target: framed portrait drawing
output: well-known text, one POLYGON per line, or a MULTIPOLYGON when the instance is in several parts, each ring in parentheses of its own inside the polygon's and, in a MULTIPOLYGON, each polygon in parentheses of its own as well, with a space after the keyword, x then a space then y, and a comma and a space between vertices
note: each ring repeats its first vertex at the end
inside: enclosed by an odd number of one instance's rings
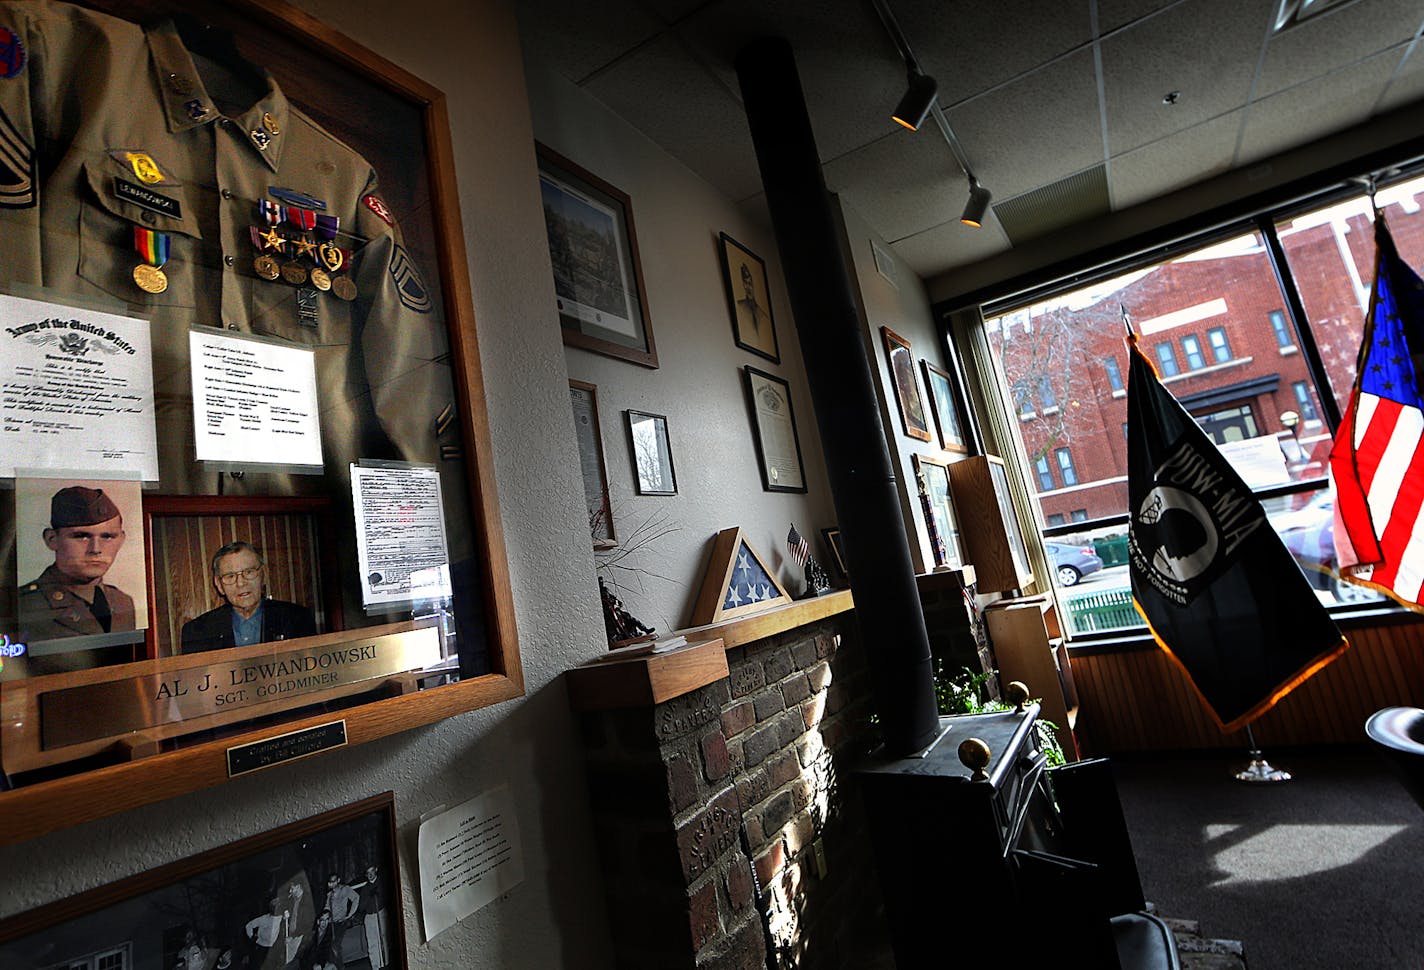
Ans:
POLYGON ((888 367, 902 423, 903 432, 910 437, 925 441, 930 441, 929 419, 920 394, 909 342, 888 327, 881 327, 888 367))
POLYGON ((0 921, 0 965, 17 970, 70 967, 125 969, 147 967, 229 968, 270 966, 321 967, 341 962, 401 970, 408 967, 392 792, 364 800, 123 879, 0 921))
POLYGON ((575 426, 580 468, 583 480, 590 533, 595 548, 609 548, 616 542, 601 435, 596 385, 571 379, 569 383, 571 405, 575 426))
POLYGON ((765 264, 763 260, 723 231, 719 237, 719 252, 723 275, 723 280, 733 324, 735 344, 741 348, 776 363, 780 361, 765 264))
POLYGON ((953 380, 947 371, 923 358, 921 363, 924 373, 926 386, 942 450, 966 454, 969 450, 953 380))
MULTIPOLYGON (((445 97, 439 90, 282 0, 84 0, 14 6, 0 37, 0 185, 0 373, 7 387, 0 478, 62 478, 82 491, 24 498, 25 529, 0 531, 0 634, 7 654, 0 677, 1 845, 220 783, 228 776, 227 748, 340 720, 358 744, 523 694, 523 684, 491 454, 476 326, 445 97), (93 542, 119 544, 97 490, 119 508, 122 537, 101 603, 43 541, 45 531, 91 530, 93 542), (444 581, 394 590, 383 609, 367 608, 372 569, 361 568, 361 538, 414 523, 437 540, 385 551, 384 577, 433 572, 444 581), (125 639, 100 650, 48 649, 57 621, 19 604, 21 584, 40 586, 87 635, 125 639), (7 411, 17 377, 24 397, 47 402, 44 423, 7 411), (204 618, 212 646, 198 653, 183 649, 184 626, 204 618), (432 481, 421 502, 380 488, 399 478, 432 481), (81 394, 77 377, 97 375, 81 394)), ((8 518, 17 490, 1 488, 0 522, 8 518)))
POLYGON ((755 441, 764 490, 775 492, 807 492, 805 476, 788 381, 746 364, 745 371, 755 441))
POLYGON ((935 527, 935 533, 943 544, 942 550, 931 541, 936 567, 944 566, 955 567, 962 565, 959 528, 954 512, 948 468, 945 462, 916 453, 914 460, 917 474, 923 478, 926 491, 926 514, 935 527))
POLYGON ((672 495, 678 493, 670 445, 667 420, 665 416, 630 409, 625 411, 636 490, 639 495, 672 495))
POLYGON ((546 146, 536 143, 542 201, 554 274, 556 302, 564 343, 655 369, 658 363, 629 196, 546 146))

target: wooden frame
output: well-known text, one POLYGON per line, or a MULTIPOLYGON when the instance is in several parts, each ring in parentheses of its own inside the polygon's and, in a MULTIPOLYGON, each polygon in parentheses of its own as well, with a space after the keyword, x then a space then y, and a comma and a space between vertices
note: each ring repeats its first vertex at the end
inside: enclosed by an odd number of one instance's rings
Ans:
POLYGON ((723 530, 716 536, 692 616, 691 625, 699 626, 760 612, 792 602, 792 598, 738 526, 723 530))
POLYGON ((334 526, 330 499, 324 496, 299 497, 197 496, 147 496, 143 504, 143 528, 148 548, 155 551, 147 558, 149 621, 145 639, 145 654, 148 659, 178 655, 182 621, 194 619, 203 609, 174 609, 172 592, 175 582, 201 594, 205 606, 219 607, 211 582, 208 557, 228 541, 239 540, 251 542, 266 558, 267 594, 276 599, 297 602, 314 610, 318 634, 344 629, 342 599, 332 535, 334 526), (198 533, 182 544, 174 543, 164 531, 175 527, 198 533), (275 547, 298 543, 310 544, 289 557, 275 547), (168 557, 176 544, 178 560, 168 557), (198 553, 197 562, 192 561, 191 553, 198 553))
POLYGON ((922 359, 921 364, 924 374, 926 387, 941 447, 945 451, 966 454, 970 451, 965 431, 964 412, 959 403, 960 399, 955 381, 949 372, 926 359, 922 359))
POLYGON ((933 516, 936 528, 944 544, 945 558, 940 562, 939 551, 935 548, 936 567, 946 566, 956 568, 962 565, 963 559, 960 547, 960 532, 952 501, 948 463, 925 455, 915 454, 914 459, 917 474, 924 479, 928 498, 929 514, 933 516))
POLYGON ((821 533, 826 546, 830 553, 829 559, 837 573, 837 577, 840 582, 845 583, 849 581, 849 573, 844 553, 842 533, 838 526, 821 528, 821 533))
MULTIPOLYGON (((119 967, 173 966, 181 955, 186 966, 238 965, 260 920, 272 911, 281 928, 276 942, 291 958, 276 963, 307 966, 323 948, 359 949, 361 960, 368 954, 367 919, 358 908, 349 925, 318 932, 332 875, 360 901, 372 868, 384 907, 371 915, 385 945, 386 967, 405 970, 407 962, 393 793, 388 792, 186 858, 37 908, 0 921, 0 966, 100 965, 81 962, 97 954, 126 953, 119 967), (229 951, 227 963, 219 963, 224 952, 229 951)), ((349 907, 352 896, 337 897, 349 907)))
POLYGON ((733 326, 735 343, 739 347, 779 364, 780 359, 765 261, 723 231, 719 237, 719 253, 724 285, 733 326))
MULTIPOLYGON (((365 209, 391 226, 398 220, 408 258, 389 272, 406 285, 402 302, 432 322, 446 347, 434 349, 435 376, 449 366, 449 406, 416 419, 423 435, 414 451, 437 453, 441 475, 451 475, 450 494, 467 496, 470 518, 451 531, 463 546, 451 558, 457 574, 456 607, 464 596, 480 600, 478 608, 456 610, 454 619, 467 644, 483 643, 485 661, 479 669, 445 670, 427 690, 419 677, 395 683, 381 694, 356 696, 342 711, 346 745, 361 744, 524 694, 524 689, 493 463, 469 273, 456 186, 447 102, 439 90, 282 0, 238 0, 226 3, 167 0, 97 0, 96 7, 136 21, 169 11, 199 17, 216 28, 215 35, 231 32, 239 55, 266 68, 278 79, 291 103, 383 173, 384 199, 369 197, 365 209), (368 123, 375 113, 383 119, 378 134, 368 123)), ((220 737, 180 747, 141 738, 112 745, 100 757, 33 777, 9 777, 13 790, 0 793, 0 844, 8 844, 222 783, 228 778, 228 748, 331 723, 331 714, 299 715, 297 706, 280 705, 263 721, 230 723, 220 737)), ((184 657, 137 661, 135 667, 157 675, 184 657)), ((0 699, 25 682, 9 680, 0 683, 0 699)), ((355 634, 326 634, 334 646, 355 634)), ((131 302, 144 296, 130 286, 131 302)), ((349 443, 340 436, 331 438, 341 448, 349 443)))
POLYGON ((1034 579, 1008 487, 1007 472, 1003 460, 989 454, 962 459, 948 466, 953 505, 961 514, 964 559, 975 568, 977 589, 981 592, 1002 592, 1023 588, 1034 579))
POLYGON ((757 454, 764 490, 774 492, 789 492, 804 493, 808 491, 789 385, 786 380, 746 364, 747 392, 757 454))
POLYGON ((536 142, 541 190, 555 280, 555 300, 565 344, 652 368, 659 367, 634 225, 631 197, 547 146, 536 142), (570 245, 571 231, 584 230, 582 247, 570 245), (605 278, 610 262, 618 268, 618 279, 605 278), (597 257, 598 268, 585 264, 597 257), (611 242, 613 252, 604 251, 611 242))
POLYGON ((574 418, 580 465, 584 486, 589 527, 594 549, 610 548, 617 543, 609 495, 608 480, 601 433, 601 421, 598 410, 596 385, 582 381, 569 379, 571 406, 574 418))
POLYGON ((930 441, 929 421, 917 382, 910 343, 888 327, 881 327, 885 350, 887 366, 901 419, 903 432, 906 436, 925 441, 930 441))
POLYGON ((634 483, 637 494, 668 496, 678 493, 666 416, 627 408, 624 413, 629 443, 634 483), (649 429, 645 434, 640 428, 649 429))

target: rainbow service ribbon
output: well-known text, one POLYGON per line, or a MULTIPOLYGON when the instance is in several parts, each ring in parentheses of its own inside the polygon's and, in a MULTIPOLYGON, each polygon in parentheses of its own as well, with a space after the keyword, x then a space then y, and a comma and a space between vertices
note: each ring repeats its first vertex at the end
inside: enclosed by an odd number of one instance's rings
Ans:
POLYGON ((141 227, 134 226, 134 247, 148 266, 161 267, 170 259, 171 243, 171 238, 168 234, 141 227))

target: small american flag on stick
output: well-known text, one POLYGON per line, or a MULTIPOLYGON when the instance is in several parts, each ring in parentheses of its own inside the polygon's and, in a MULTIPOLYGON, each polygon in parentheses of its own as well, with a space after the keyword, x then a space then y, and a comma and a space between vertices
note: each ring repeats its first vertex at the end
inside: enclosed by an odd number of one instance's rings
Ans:
POLYGON ((792 523, 787 539, 787 545, 791 558, 797 563, 798 567, 804 567, 809 557, 809 544, 792 523))

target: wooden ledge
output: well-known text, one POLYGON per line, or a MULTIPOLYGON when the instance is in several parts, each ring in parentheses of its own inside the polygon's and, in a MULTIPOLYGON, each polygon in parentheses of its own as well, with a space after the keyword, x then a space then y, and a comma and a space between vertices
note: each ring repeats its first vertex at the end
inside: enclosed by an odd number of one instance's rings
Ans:
POLYGON ((567 684, 571 707, 579 711, 651 706, 670 700, 730 675, 723 642, 715 638, 689 638, 690 643, 662 653, 648 653, 617 659, 601 657, 568 671, 567 684))
POLYGON ((834 591, 812 599, 800 600, 755 614, 694 628, 676 631, 690 639, 720 638, 727 649, 742 645, 811 623, 818 620, 852 610, 854 605, 851 589, 834 591))

